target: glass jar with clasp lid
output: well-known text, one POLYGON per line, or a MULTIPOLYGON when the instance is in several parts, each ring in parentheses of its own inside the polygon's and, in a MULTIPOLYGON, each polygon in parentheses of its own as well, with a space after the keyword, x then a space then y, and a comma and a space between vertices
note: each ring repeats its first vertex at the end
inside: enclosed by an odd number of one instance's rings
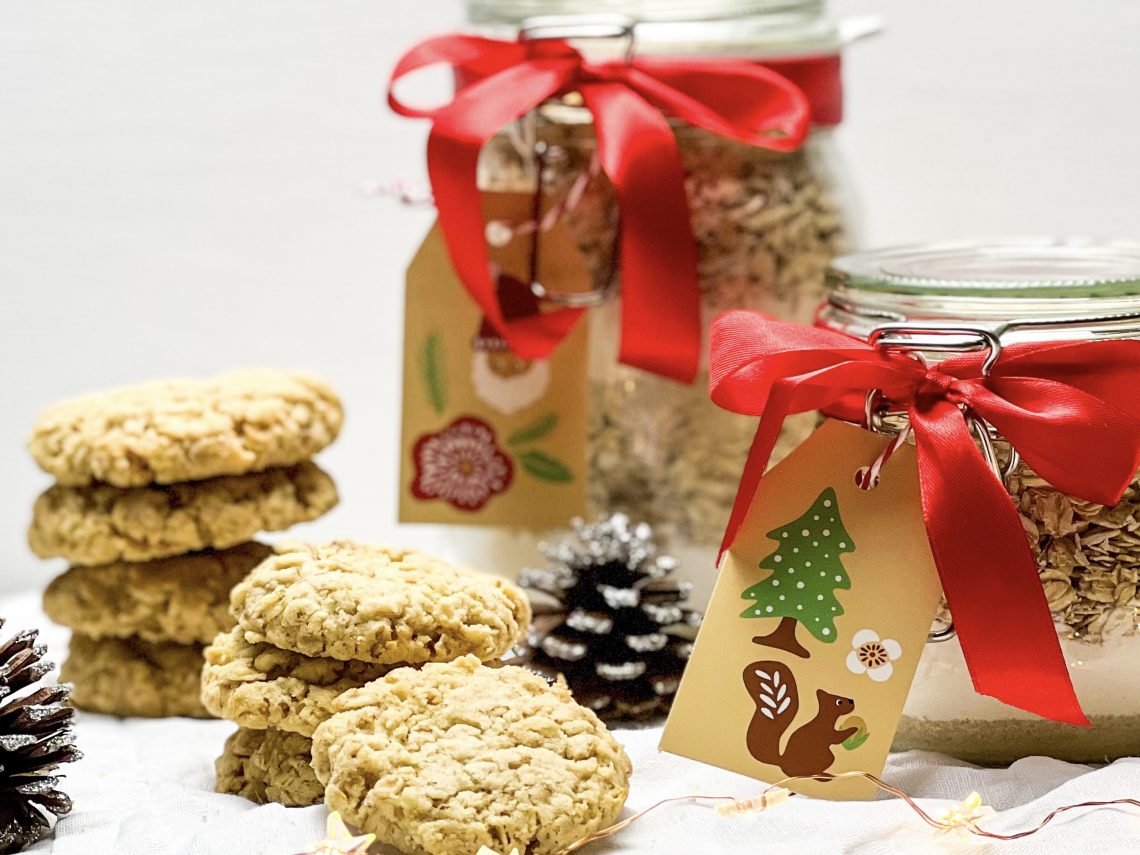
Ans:
MULTIPOLYGON (((593 61, 638 59, 757 63, 778 71, 802 89, 811 104, 812 127, 802 147, 783 153, 739 142, 669 118, 682 163, 697 254, 701 319, 706 344, 711 320, 726 309, 749 308, 808 324, 823 294, 824 272, 831 259, 852 247, 856 231, 845 166, 837 154, 834 133, 843 113, 839 55, 844 46, 873 28, 866 23, 842 25, 828 18, 822 0, 574 0, 467 0, 468 17, 478 34, 504 39, 565 40, 593 61)), ((593 117, 576 91, 551 99, 506 127, 484 147, 479 163, 479 187, 486 192, 540 192, 574 238, 592 275, 593 293, 570 295, 536 292, 547 306, 569 303, 590 308, 588 483, 590 514, 620 511, 655 525, 696 584, 694 600, 701 603, 710 592, 717 545, 733 502, 736 475, 744 463, 753 433, 752 420, 720 409, 709 402, 707 363, 690 386, 618 362, 622 282, 616 241, 622 223, 615 189, 600 168, 593 117)), ((449 532, 446 539, 474 563, 510 572, 534 557, 534 533, 502 530, 495 532, 449 532)), ((790 419, 778 454, 785 453, 811 430, 811 418, 790 419)))
MULTIPOLYGON (((1083 501, 1056 490, 1024 464, 1000 434, 976 421, 974 433, 983 453, 1010 490, 1037 561, 1039 575, 1079 699, 1093 726, 1081 729, 1038 718, 975 692, 945 604, 924 651, 895 741, 896 749, 926 749, 948 753, 976 763, 1004 763, 1036 753, 1082 762, 1133 755, 1140 751, 1140 681, 1130 676, 1140 656, 1140 483, 1135 478, 1119 503, 1111 507, 1083 501)), ((818 314, 818 325, 932 361, 963 350, 988 349, 990 361, 999 359, 1002 346, 1029 341, 1140 339, 1140 242, 1022 241, 990 244, 946 244, 878 251, 839 258, 830 269, 828 298, 818 314)), ((904 428, 896 414, 883 414, 869 395, 866 420, 871 429, 890 432, 904 428)))

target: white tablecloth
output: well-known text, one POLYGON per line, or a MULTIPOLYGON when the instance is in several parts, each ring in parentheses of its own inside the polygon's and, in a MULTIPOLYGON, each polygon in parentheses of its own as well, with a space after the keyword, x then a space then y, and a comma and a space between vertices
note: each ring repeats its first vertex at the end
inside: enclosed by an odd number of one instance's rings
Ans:
MULTIPOLYGON (((238 797, 213 793, 213 761, 233 725, 218 721, 120 719, 81 713, 76 728, 85 759, 63 770, 76 810, 57 825, 55 836, 29 851, 57 855, 293 855, 324 838, 325 807, 287 809, 276 805, 257 806, 238 797)), ((767 812, 721 820, 712 807, 686 803, 664 806, 609 841, 586 848, 586 855, 640 853, 698 855, 706 853, 969 852, 1047 853, 1140 851, 1140 809, 1122 808, 1066 814, 1036 836, 1010 844, 980 843, 933 831, 900 801, 885 799, 861 803, 833 803, 797 798, 767 812)), ((921 799, 929 811, 942 808, 977 790, 999 813, 983 825, 994 831, 1015 831, 1035 824, 1055 806, 1089 800, 1140 796, 1140 759, 1121 760, 1101 769, 1040 758, 1026 759, 1007 769, 980 769, 939 755, 911 752, 893 756, 883 777, 921 799)), ((764 788, 753 780, 656 751, 659 729, 618 731, 635 765, 627 814, 671 796, 695 794, 753 797, 764 788)), ((66 634, 46 621, 38 606, 38 596, 22 595, 0 601, 0 616, 9 619, 1 634, 37 625, 55 660, 65 653, 66 634)))

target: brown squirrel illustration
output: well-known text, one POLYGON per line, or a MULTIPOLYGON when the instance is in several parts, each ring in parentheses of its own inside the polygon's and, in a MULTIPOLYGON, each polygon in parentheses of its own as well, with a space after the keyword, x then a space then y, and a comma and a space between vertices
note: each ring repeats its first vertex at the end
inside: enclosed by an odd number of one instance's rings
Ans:
POLYGON ((782 751, 779 743, 799 710, 799 699, 795 678, 788 666, 776 661, 759 661, 748 664, 743 673, 743 680, 756 709, 747 732, 747 746, 751 755, 761 762, 779 767, 787 776, 813 776, 827 771, 835 760, 832 747, 841 743, 858 732, 857 726, 835 730, 838 718, 853 712, 855 701, 817 689, 818 711, 814 718, 791 733, 782 751))

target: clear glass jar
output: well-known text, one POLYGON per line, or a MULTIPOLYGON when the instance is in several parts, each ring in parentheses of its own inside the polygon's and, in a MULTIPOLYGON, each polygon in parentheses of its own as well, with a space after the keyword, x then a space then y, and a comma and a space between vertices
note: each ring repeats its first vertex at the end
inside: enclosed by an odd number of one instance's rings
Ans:
MULTIPOLYGON (((975 763, 1004 763, 1036 753, 1082 763, 1140 754, 1140 682, 1130 676, 1140 655, 1140 481, 1134 481, 1119 505, 1104 508, 1060 493, 1021 463, 1007 480, 1038 562, 1039 572, 1078 696, 1094 727, 1080 728, 1041 719, 975 693, 957 639, 928 642, 896 736, 895 748, 941 751, 975 763)), ((880 323, 922 321, 958 322, 991 330, 1016 320, 1002 336, 1002 342, 1140 337, 1140 243, 1096 243, 1068 241, 981 245, 953 244, 865 253, 837 260, 831 272, 829 298, 819 315, 818 324, 865 340, 880 323)), ((943 603, 938 626, 952 625, 952 617, 943 603)), ((1000 459, 1008 461, 1008 446, 995 434, 1000 459)), ((923 352, 932 361, 946 355, 923 352)))
MULTIPOLYGON (((707 364, 688 387, 618 363, 619 299, 612 297, 590 311, 591 381, 589 456, 590 513, 620 511, 653 524, 696 584, 694 600, 701 604, 711 591, 716 546, 723 532, 755 427, 755 420, 722 411, 709 401, 707 364)), ((799 152, 780 154, 735 142, 674 121, 698 245, 704 338, 715 315, 729 308, 749 308, 808 323, 823 294, 824 273, 830 260, 851 246, 853 226, 844 171, 835 152, 831 127, 816 126, 799 152)), ((841 39, 837 26, 823 16, 822 3, 809 0, 745 0, 608 2, 604 0, 468 0, 471 21, 485 34, 512 38, 529 15, 573 12, 558 22, 561 29, 600 13, 617 12, 636 20, 633 50, 637 55, 742 58, 758 61, 837 55, 841 39)), ((554 202, 574 198, 562 216, 586 258, 596 288, 620 292, 620 282, 611 281, 618 210, 613 188, 596 167, 592 118, 572 95, 536 110, 499 134, 483 151, 478 182, 484 190, 533 192, 537 185, 534 146, 543 143, 542 191, 554 202)), ((502 532, 480 550, 490 568, 516 562, 506 554, 527 538, 502 532)), ((625 50, 621 39, 569 40, 592 57, 625 50)), ((811 429, 810 418, 788 424, 782 449, 788 450, 811 429)), ((469 549, 477 535, 461 534, 469 549)))

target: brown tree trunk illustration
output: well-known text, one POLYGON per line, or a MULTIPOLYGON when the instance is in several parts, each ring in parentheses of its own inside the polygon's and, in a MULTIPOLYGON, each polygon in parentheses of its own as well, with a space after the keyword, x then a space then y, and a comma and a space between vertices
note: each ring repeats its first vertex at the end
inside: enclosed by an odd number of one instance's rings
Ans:
POLYGON ((801 658, 810 658, 810 653, 796 638, 796 628, 799 621, 790 617, 784 617, 773 632, 766 635, 756 636, 752 639, 753 643, 760 645, 781 649, 801 658))

